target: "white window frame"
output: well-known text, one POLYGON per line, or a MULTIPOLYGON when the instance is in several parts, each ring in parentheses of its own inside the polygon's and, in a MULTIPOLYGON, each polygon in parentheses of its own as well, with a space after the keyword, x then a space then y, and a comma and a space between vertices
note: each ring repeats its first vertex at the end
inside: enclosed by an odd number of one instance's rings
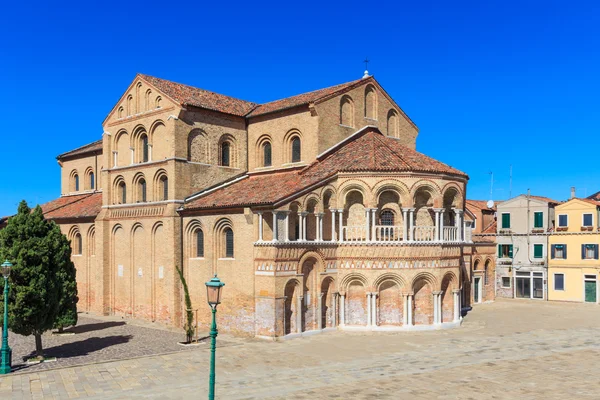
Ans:
POLYGON ((563 273, 554 273, 553 276, 553 290, 556 291, 565 291, 565 274, 563 273), (562 275, 563 279, 563 288, 561 289, 556 289, 556 275, 562 275))
POLYGON ((567 228, 569 225, 569 215, 567 214, 558 214, 557 219, 557 227, 563 228, 567 228), (565 226, 560 225, 560 217, 562 216, 566 216, 567 220, 567 222, 565 226))
POLYGON ((511 284, 512 279, 509 275, 509 277, 502 277, 502 284, 501 282, 502 288, 511 288, 512 285, 511 284), (508 279, 508 286, 505 286, 504 284, 504 280, 505 278, 508 279))
POLYGON ((546 258, 545 245, 542 243, 533 243, 531 249, 532 258, 535 259, 539 260, 543 260, 546 258), (542 247, 542 257, 540 258, 536 258, 535 255, 535 246, 537 245, 541 245, 542 247))
POLYGON ((592 213, 582 213, 582 227, 593 227, 594 225, 594 214, 592 213), (592 217, 592 221, 591 225, 584 225, 584 216, 587 215, 591 215, 592 217))

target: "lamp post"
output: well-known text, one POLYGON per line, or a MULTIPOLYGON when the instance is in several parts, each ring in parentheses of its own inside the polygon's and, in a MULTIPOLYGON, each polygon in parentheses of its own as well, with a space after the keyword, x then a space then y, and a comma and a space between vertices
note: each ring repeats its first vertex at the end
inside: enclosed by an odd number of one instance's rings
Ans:
POLYGON ((6 374, 11 372, 12 352, 8 344, 8 299, 9 287, 8 280, 12 266, 14 266, 8 261, 6 261, 1 265, 2 269, 2 274, 4 278, 4 315, 3 322, 2 345, 0 351, 1 355, 0 374, 6 374))
POLYGON ((216 338, 218 334, 216 322, 216 313, 217 305, 220 304, 221 296, 221 289, 225 284, 215 275, 210 281, 206 282, 208 303, 212 310, 212 323, 210 332, 211 342, 211 359, 210 370, 209 387, 208 400, 214 400, 215 396, 215 362, 216 338))

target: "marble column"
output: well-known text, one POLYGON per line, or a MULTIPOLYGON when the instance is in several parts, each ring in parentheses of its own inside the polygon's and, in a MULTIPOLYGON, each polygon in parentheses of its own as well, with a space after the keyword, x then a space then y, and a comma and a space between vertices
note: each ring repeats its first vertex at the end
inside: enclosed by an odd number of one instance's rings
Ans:
POLYGON ((279 241, 278 240, 278 226, 277 215, 278 215, 277 211, 273 210, 272 214, 273 218, 273 237, 272 241, 275 242, 279 241))
POLYGON ((409 229, 408 224, 409 222, 407 217, 408 211, 407 207, 402 209, 403 217, 403 241, 408 241, 408 231, 409 229))
POLYGON ((307 241, 307 222, 309 213, 307 212, 303 212, 302 215, 303 215, 302 222, 302 239, 303 241, 307 241))
POLYGON ((285 215, 284 222, 284 242, 288 242, 289 240, 289 219, 290 211, 285 211, 284 214, 285 215))
POLYGON ((365 208, 365 219, 366 217, 365 226, 365 241, 371 241, 369 232, 370 230, 370 218, 371 212, 369 208, 365 208))
POLYGON ((407 295, 408 311, 408 326, 412 326, 414 325, 413 320, 413 302, 414 294, 411 293, 407 295))
POLYGON ((408 236, 408 240, 413 242, 414 238, 414 229, 413 231, 414 223, 414 214, 415 208, 410 208, 406 210, 408 210, 409 218, 408 236))
POLYGON ((454 304, 454 312, 453 321, 457 323, 460 319, 460 299, 459 295, 460 291, 456 289, 452 291, 454 298, 453 296, 454 304))
POLYGON ((408 294, 402 294, 403 300, 403 326, 407 326, 408 324, 408 294))
POLYGON ((373 292, 371 295, 372 306, 371 307, 372 311, 371 314, 372 318, 372 322, 371 325, 374 327, 378 326, 377 325, 377 300, 376 302, 377 297, 377 293, 373 292))
POLYGON ((317 312, 315 313, 317 320, 317 329, 319 330, 323 329, 322 322, 323 312, 322 301, 323 293, 319 293, 318 295, 317 304, 317 312))
POLYGON ((297 299, 297 313, 296 318, 297 332, 300 333, 302 332, 302 324, 303 304, 303 296, 298 296, 297 299))
POLYGON ((334 291, 332 298, 332 327, 337 327, 338 323, 338 309, 339 293, 335 292, 334 291))
POLYGON ((299 227, 298 232, 299 232, 297 240, 299 241, 303 241, 304 239, 304 234, 303 230, 304 226, 304 218, 306 214, 307 213, 301 212, 299 212, 298 215, 298 223, 299 227))
POLYGON ((366 326, 369 327, 371 326, 372 317, 371 316, 371 293, 369 292, 366 293, 367 301, 367 322, 366 326))
POLYGON ((331 241, 334 242, 336 241, 335 222, 336 224, 336 210, 332 208, 330 208, 331 214, 332 214, 331 223, 331 241))
POLYGON ((343 230, 343 209, 338 209, 339 217, 339 240, 341 243, 344 239, 343 230))
POLYGON ((340 293, 340 310, 339 319, 340 323, 339 324, 340 326, 344 326, 345 324, 345 293, 340 293))
POLYGON ((376 241, 376 227, 375 229, 376 223, 376 216, 377 208, 372 208, 371 211, 372 214, 371 219, 371 229, 370 227, 371 233, 371 241, 376 241))
POLYGON ((261 242, 263 241, 263 213, 264 212, 260 211, 258 213, 257 211, 258 219, 258 231, 259 229, 258 236, 258 241, 261 242))
POLYGON ((440 222, 442 209, 436 208, 434 208, 435 216, 435 239, 436 241, 440 241, 442 236, 441 233, 441 226, 440 222))

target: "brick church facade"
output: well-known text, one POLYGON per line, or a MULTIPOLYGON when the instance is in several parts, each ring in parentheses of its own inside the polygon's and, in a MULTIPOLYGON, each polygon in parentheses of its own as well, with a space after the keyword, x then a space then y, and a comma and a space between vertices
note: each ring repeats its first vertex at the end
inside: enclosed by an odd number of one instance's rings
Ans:
POLYGON ((362 79, 264 104, 256 104, 138 73, 104 122, 102 139, 59 156, 63 196, 42 206, 46 217, 55 220, 72 242, 80 299, 79 310, 142 319, 181 327, 184 308, 182 288, 174 266, 183 268, 201 324, 208 324, 209 316, 204 283, 216 273, 226 284, 218 315, 220 328, 242 335, 275 338, 329 329, 380 330, 436 329, 460 325, 461 306, 466 306, 471 293, 464 293, 471 275, 466 249, 472 244, 464 216, 467 175, 416 151, 417 127, 373 77, 366 75, 362 79))

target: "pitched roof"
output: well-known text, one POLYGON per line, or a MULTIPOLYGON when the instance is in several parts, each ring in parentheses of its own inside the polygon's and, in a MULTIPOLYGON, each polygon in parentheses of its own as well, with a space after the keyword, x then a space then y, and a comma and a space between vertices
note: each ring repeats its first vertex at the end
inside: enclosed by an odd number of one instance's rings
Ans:
POLYGON ((102 140, 100 140, 90 143, 70 151, 64 153, 57 156, 57 159, 60 159, 89 153, 98 151, 102 152, 102 140))
POLYGON ((550 203, 559 204, 562 202, 547 197, 530 195, 530 198, 536 199, 542 201, 550 203))
POLYGON ((468 177, 464 173, 400 144, 397 140, 384 136, 374 126, 360 131, 341 147, 334 146, 332 150, 319 156, 317 160, 303 169, 271 172, 262 174, 247 174, 245 179, 241 179, 221 188, 192 196, 184 208, 187 210, 276 204, 314 185, 321 185, 340 172, 422 172, 445 173, 468 177))
POLYGON ((587 197, 587 199, 597 200, 600 201, 600 191, 597 192, 587 197))
POLYGON ((487 210, 494 211, 496 208, 496 204, 491 208, 490 209, 487 205, 487 201, 481 200, 472 200, 466 199, 466 204, 467 208, 469 208, 473 210, 487 210))
POLYGON ((247 117, 253 117, 273 112, 287 109, 315 102, 330 96, 332 96, 362 82, 364 79, 360 79, 349 82, 321 89, 293 96, 259 105, 259 106, 249 113, 247 117))
POLYGON ((56 199, 42 205, 42 211, 46 219, 66 219, 89 218, 95 217, 100 213, 102 204, 102 193, 98 192, 90 193, 76 195, 62 196, 56 199))
POLYGON ((188 105, 239 116, 244 116, 255 108, 257 104, 198 88, 166 80, 143 74, 137 74, 143 79, 177 102, 182 105, 188 105))

